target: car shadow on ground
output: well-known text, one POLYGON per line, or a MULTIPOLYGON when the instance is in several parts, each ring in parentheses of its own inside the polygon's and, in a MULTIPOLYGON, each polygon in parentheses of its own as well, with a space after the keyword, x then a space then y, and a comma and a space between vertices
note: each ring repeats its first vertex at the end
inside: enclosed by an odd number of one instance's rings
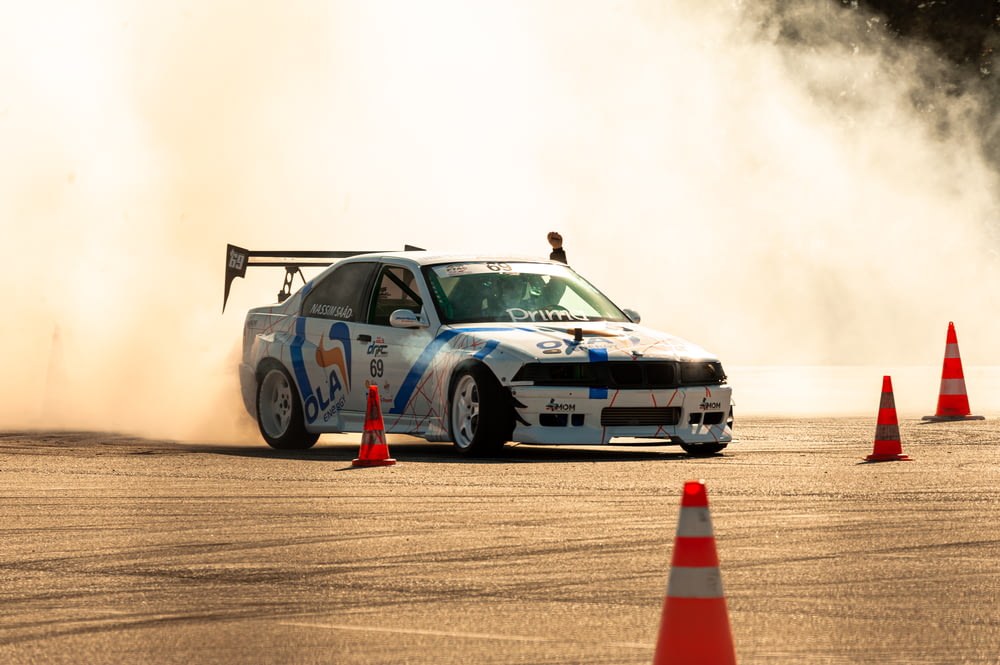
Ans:
MULTIPOLYGON (((407 441, 402 443, 389 441, 389 456, 399 463, 512 464, 592 462, 621 462, 690 459, 689 455, 676 446, 611 446, 607 447, 563 445, 557 446, 546 446, 519 444, 507 444, 497 456, 473 457, 460 454, 450 442, 407 441)), ((352 469, 365 468, 352 466, 352 461, 360 455, 359 444, 327 443, 321 441, 311 449, 300 451, 286 451, 272 449, 266 446, 221 446, 186 444, 192 452, 206 452, 244 457, 344 462, 352 469)))
MULTIPOLYGON (((351 462, 360 456, 360 435, 323 436, 314 447, 304 450, 274 450, 262 442, 235 443, 164 440, 108 431, 58 430, 20 430, 0 432, 0 453, 43 455, 50 454, 74 456, 215 454, 251 458, 324 461, 344 464, 347 469, 362 469, 351 462)), ((694 459, 678 447, 653 441, 622 445, 596 446, 507 444, 498 455, 487 457, 471 457, 460 454, 450 442, 429 442, 422 439, 393 435, 388 438, 389 455, 399 463, 515 464, 601 462, 636 462, 662 460, 694 459)), ((699 459, 725 458, 726 451, 699 459)))

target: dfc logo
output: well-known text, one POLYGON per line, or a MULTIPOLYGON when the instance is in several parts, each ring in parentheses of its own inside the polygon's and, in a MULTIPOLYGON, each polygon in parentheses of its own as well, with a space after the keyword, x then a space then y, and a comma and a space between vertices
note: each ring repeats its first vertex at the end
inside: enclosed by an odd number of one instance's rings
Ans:
POLYGON ((335 322, 331 327, 327 335, 322 336, 316 348, 315 358, 316 364, 326 372, 326 380, 319 385, 313 385, 310 394, 305 396, 303 405, 307 421, 311 423, 321 418, 325 423, 342 409, 346 401, 346 396, 350 389, 350 374, 351 346, 348 326, 342 322, 335 322))

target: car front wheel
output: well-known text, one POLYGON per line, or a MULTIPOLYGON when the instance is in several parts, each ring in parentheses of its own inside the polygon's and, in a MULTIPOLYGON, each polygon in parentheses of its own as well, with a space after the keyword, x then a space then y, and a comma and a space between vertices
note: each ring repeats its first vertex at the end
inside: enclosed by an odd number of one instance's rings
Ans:
POLYGON ((256 400, 258 425, 262 436, 272 448, 287 450, 300 450, 307 449, 314 445, 320 435, 305 431, 302 405, 297 390, 287 371, 278 362, 268 362, 262 368, 258 385, 256 400))
POLYGON ((689 455, 693 457, 707 457, 718 453, 727 447, 728 443, 701 443, 699 444, 681 444, 681 448, 689 455))
POLYGON ((450 417, 452 440, 460 453, 472 456, 497 454, 509 439, 513 428, 513 420, 509 398, 504 389, 486 366, 478 364, 465 367, 456 374, 450 404, 450 417))

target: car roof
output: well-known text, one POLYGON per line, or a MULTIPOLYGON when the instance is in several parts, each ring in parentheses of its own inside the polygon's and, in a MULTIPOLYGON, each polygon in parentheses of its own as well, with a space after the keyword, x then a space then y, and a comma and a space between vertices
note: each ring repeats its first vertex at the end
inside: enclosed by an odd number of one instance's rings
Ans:
POLYGON ((538 255, 492 254, 452 252, 410 251, 399 251, 397 252, 376 252, 354 256, 349 259, 359 261, 376 259, 383 260, 390 259, 413 263, 420 266, 450 263, 469 262, 513 262, 554 263, 563 264, 538 255))

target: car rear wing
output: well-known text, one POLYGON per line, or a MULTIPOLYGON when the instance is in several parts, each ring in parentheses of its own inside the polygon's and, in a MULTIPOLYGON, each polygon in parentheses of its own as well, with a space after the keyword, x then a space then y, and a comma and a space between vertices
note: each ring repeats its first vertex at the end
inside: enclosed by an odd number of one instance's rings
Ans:
MULTIPOLYGON (((226 251, 225 286, 224 290, 223 313, 227 302, 233 280, 237 277, 244 278, 248 267, 282 267, 286 270, 282 289, 278 294, 278 302, 282 302, 290 296, 294 275, 299 275, 305 284, 305 279, 301 271, 301 267, 327 267, 338 259, 368 253, 372 251, 318 251, 314 250, 294 251, 252 251, 228 243, 226 251)), ((405 244, 404 251, 422 251, 422 248, 405 244)))

